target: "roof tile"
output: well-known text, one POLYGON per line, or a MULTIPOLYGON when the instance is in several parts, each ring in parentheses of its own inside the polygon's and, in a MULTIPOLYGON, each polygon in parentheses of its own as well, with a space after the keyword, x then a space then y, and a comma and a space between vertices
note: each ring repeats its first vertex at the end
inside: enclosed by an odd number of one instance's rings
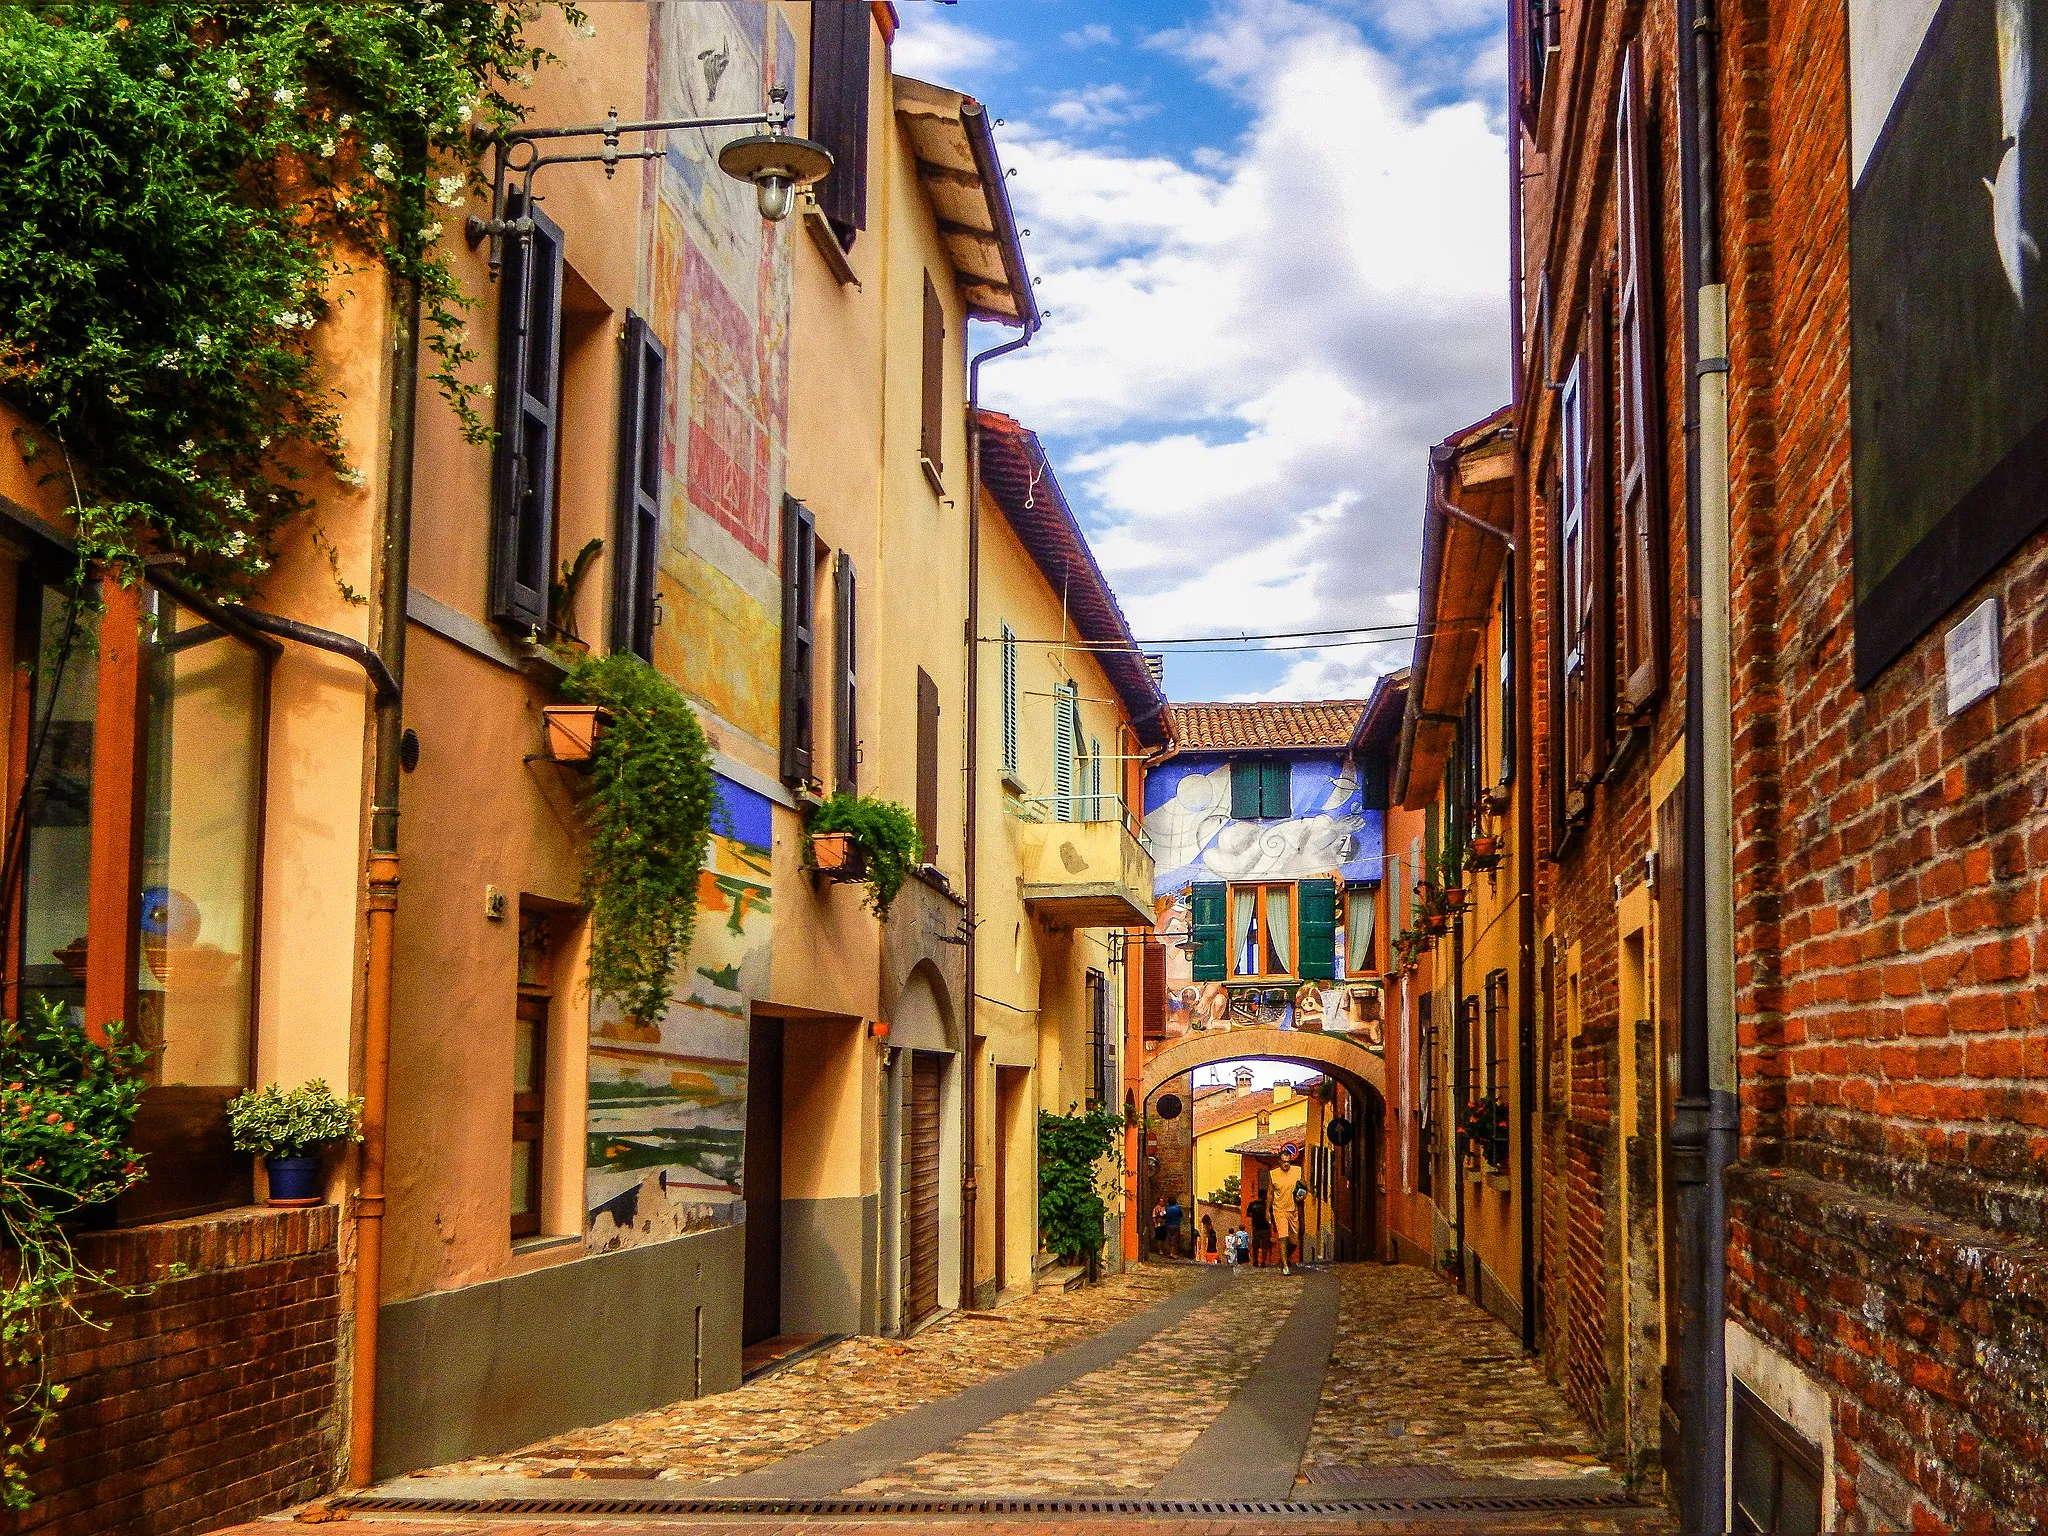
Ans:
POLYGON ((1244 703, 1194 703, 1169 705, 1175 739, 1183 751, 1306 749, 1321 748, 1346 749, 1367 705, 1362 699, 1244 703))

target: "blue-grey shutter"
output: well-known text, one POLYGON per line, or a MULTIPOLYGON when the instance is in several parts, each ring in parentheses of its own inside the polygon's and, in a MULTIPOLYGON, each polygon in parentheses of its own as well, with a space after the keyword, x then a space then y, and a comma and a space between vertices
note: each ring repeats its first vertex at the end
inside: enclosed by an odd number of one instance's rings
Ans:
POLYGON ((786 782, 803 783, 813 777, 813 678, 816 540, 813 515, 793 497, 785 497, 783 524, 783 617, 781 697, 781 771, 786 782))
POLYGON ((560 324, 564 234, 545 212, 515 196, 508 201, 509 218, 531 217, 532 234, 507 238, 500 288, 499 401, 489 611, 494 622, 523 631, 544 630, 549 621, 549 591, 554 555, 553 525, 560 380, 560 324))
POLYGON ((1328 879, 1302 880, 1298 886, 1298 941, 1299 945, 1298 974, 1305 980, 1335 980, 1335 937, 1336 891, 1335 882, 1328 879))
POLYGON ((1019 773, 1019 716, 1018 645, 1015 631, 1005 622, 1001 627, 1002 760, 1004 772, 1014 777, 1019 773))
POLYGON ((1056 715, 1055 810, 1057 820, 1065 822, 1075 820, 1075 760, 1077 749, 1077 725, 1073 683, 1062 683, 1055 692, 1056 715))
POLYGON ((1191 886, 1189 892, 1190 924, 1193 943, 1192 976, 1195 981, 1220 981, 1226 979, 1229 946, 1227 932, 1227 887, 1220 883, 1199 883, 1191 886))
POLYGON ((857 575, 851 558, 842 550, 836 557, 834 571, 834 604, 836 683, 834 706, 835 752, 838 787, 851 792, 857 787, 859 751, 858 722, 857 604, 857 575))
POLYGON ((622 339, 622 373, 613 553, 612 648, 652 662, 665 394, 665 350, 643 317, 628 311, 622 339))

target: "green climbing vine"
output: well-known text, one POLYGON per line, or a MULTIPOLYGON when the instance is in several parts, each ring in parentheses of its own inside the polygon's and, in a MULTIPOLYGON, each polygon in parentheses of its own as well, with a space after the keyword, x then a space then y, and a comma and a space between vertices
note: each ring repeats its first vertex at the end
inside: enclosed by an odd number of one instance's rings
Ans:
POLYGON ((312 333, 353 280, 378 265, 419 285, 432 373, 474 441, 488 439, 464 316, 469 301, 449 266, 463 207, 482 181, 472 127, 499 128, 521 116, 512 96, 550 56, 525 37, 540 4, 476 0, 303 0, 274 4, 68 0, 0 8, 0 312, 0 394, 56 440, 21 444, 49 473, 79 480, 81 555, 131 566, 147 552, 182 558, 194 578, 227 592, 247 588, 268 565, 274 532, 310 505, 307 476, 323 469, 358 487, 368 445, 347 442, 312 333))
POLYGON ((1123 1114, 1111 1109, 1096 1109, 1060 1115, 1042 1111, 1039 1126, 1040 1193, 1039 1218, 1041 1244, 1046 1251, 1063 1258, 1086 1258, 1100 1252, 1105 1242, 1104 1227, 1107 1205, 1103 1192, 1102 1165, 1107 1158, 1117 1170, 1122 1168, 1123 1114))
POLYGON ((675 966, 690 944, 715 802, 709 746, 693 711, 677 689, 634 655, 620 653, 583 658, 572 667, 563 687, 568 698, 603 708, 609 721, 596 742, 587 812, 591 835, 583 891, 593 919, 588 983, 594 1000, 613 1000, 634 1021, 656 1021, 667 1009, 675 966))
POLYGON ((69 1322, 90 1320, 86 1297, 138 1294, 79 1261, 66 1223, 80 1212, 111 1200, 142 1177, 141 1165, 125 1145, 144 1086, 141 1071, 147 1053, 115 1023, 105 1046, 91 1040, 62 1003, 43 1003, 23 1021, 0 1020, 0 1246, 0 1393, 0 1507, 21 1510, 30 1503, 29 1469, 68 1390, 50 1374, 47 1345, 52 1332, 69 1322))

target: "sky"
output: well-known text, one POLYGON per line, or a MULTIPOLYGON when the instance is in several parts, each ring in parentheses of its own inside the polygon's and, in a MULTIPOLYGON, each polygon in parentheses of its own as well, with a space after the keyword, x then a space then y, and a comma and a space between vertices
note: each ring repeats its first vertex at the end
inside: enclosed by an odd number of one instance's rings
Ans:
MULTIPOLYGON (((1413 621, 1427 447, 1489 414, 1508 398, 1504 3, 1474 0, 901 0, 896 70, 976 94, 990 109, 1047 325, 1030 347, 983 370, 983 402, 1036 430, 1140 641, 1310 631, 1413 621)), ((1405 642, 1325 648, 1189 647, 1169 656, 1166 689, 1174 700, 1364 697, 1374 677, 1408 661, 1405 642)), ((977 325, 976 350, 1008 334, 977 325)))

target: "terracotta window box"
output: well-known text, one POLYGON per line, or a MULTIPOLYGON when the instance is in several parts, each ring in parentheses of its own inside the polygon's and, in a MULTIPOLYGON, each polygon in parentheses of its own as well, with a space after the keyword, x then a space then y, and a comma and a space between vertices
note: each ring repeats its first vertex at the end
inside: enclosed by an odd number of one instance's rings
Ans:
POLYGON ((828 832, 811 835, 812 865, 824 877, 836 882, 853 882, 865 879, 867 871, 865 853, 854 840, 852 834, 843 832, 828 832))
POLYGON ((556 762, 587 767, 594 759, 596 748, 609 724, 608 713, 596 705, 563 704, 544 706, 542 710, 548 755, 556 762))

